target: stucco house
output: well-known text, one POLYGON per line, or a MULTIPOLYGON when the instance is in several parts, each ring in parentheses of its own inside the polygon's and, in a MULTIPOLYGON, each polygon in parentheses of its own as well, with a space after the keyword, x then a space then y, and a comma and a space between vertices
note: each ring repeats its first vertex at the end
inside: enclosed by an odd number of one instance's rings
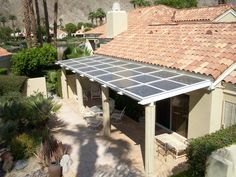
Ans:
POLYGON ((57 29, 57 39, 62 39, 68 36, 68 33, 60 29, 57 29))
POLYGON ((64 98, 68 98, 68 85, 67 81, 66 70, 70 70, 76 74, 75 80, 76 90, 75 95, 78 100, 78 104, 83 105, 83 94, 81 82, 81 78, 87 78, 92 82, 96 82, 101 85, 104 116, 104 134, 109 136, 110 132, 110 123, 109 104, 107 101, 109 98, 109 89, 115 90, 118 94, 128 96, 135 100, 145 108, 145 168, 147 175, 153 174, 153 169, 155 126, 160 126, 188 139, 199 137, 229 126, 236 123, 236 13, 233 6, 226 5, 211 7, 184 9, 176 9, 161 5, 157 6, 136 9, 128 13, 121 11, 112 11, 107 13, 107 24, 94 30, 100 30, 98 38, 109 38, 110 42, 101 45, 95 52, 94 56, 87 57, 80 59, 73 59, 57 62, 62 68, 62 86, 64 98))

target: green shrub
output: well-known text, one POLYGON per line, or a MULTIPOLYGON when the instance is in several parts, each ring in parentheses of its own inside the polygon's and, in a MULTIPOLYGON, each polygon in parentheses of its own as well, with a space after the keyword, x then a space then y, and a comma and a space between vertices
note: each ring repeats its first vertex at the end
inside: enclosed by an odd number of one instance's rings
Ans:
POLYGON ((57 71, 49 71, 48 70, 46 79, 47 83, 47 91, 54 93, 56 93, 57 88, 57 84, 58 80, 56 79, 58 79, 57 75, 57 71))
POLYGON ((58 96, 62 97, 62 93, 61 80, 61 71, 59 71, 61 70, 57 71, 57 80, 56 93, 58 96))
POLYGON ((28 116, 28 120, 33 126, 37 126, 45 124, 49 119, 50 118, 54 116, 56 112, 60 109, 61 105, 57 104, 56 102, 51 99, 44 98, 42 94, 39 93, 39 94, 34 95, 29 97, 27 100, 28 108, 29 108, 29 112, 33 112, 33 113, 29 118, 28 116))
POLYGON ((165 5, 176 8, 184 8, 197 7, 197 0, 155 0, 154 3, 156 5, 162 4, 165 5))
POLYGON ((19 76, 6 76, 0 75, 0 96, 9 92, 21 92, 23 89, 25 81, 26 81, 27 77, 19 76))
POLYGON ((43 45, 43 47, 39 47, 27 49, 24 49, 18 53, 12 56, 13 65, 12 69, 14 73, 14 74, 19 75, 29 76, 30 77, 41 76, 43 68, 47 65, 52 64, 56 61, 57 57, 57 55, 56 48, 48 44, 43 45))
POLYGON ((192 173, 192 175, 196 177, 200 177, 205 176, 206 164, 207 159, 212 152, 216 150, 233 144, 236 143, 236 125, 233 126, 226 129, 223 129, 209 135, 202 137, 194 139, 190 142, 190 144, 187 149, 187 155, 189 167, 189 169, 192 173))
POLYGON ((0 75, 7 75, 8 73, 8 69, 6 68, 0 68, 0 75))
POLYGON ((18 160, 19 159, 25 159, 31 157, 36 151, 36 149, 40 142, 40 137, 31 135, 24 133, 21 134, 13 138, 10 145, 11 149, 11 151, 13 154, 14 159, 18 160))
POLYGON ((0 126, 0 141, 3 140, 7 141, 5 142, 10 142, 11 138, 15 136, 17 134, 18 130, 18 123, 15 121, 8 121, 5 123, 1 123, 0 126))
POLYGON ((171 176, 172 177, 192 177, 192 176, 190 171, 185 171, 181 172, 175 175, 171 176))
POLYGON ((69 46, 64 52, 63 57, 65 59, 78 58, 86 56, 89 56, 91 52, 87 49, 86 48, 82 48, 73 46, 69 46))

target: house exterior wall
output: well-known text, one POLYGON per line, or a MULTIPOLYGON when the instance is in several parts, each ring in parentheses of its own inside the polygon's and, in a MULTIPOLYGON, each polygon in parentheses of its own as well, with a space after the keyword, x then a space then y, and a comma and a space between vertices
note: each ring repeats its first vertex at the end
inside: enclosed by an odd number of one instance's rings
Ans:
POLYGON ((221 17, 223 18, 220 18, 216 21, 219 22, 236 22, 236 16, 232 13, 228 13, 225 15, 221 17))
POLYGON ((46 98, 47 96, 46 81, 45 77, 40 77, 38 78, 32 78, 28 79, 25 85, 25 89, 24 94, 25 92, 26 96, 30 96, 36 93, 42 93, 46 98))
POLYGON ((220 83, 214 90, 210 91, 204 89, 190 93, 189 113, 188 132, 188 138, 194 138, 202 136, 207 134, 212 133, 218 130, 222 127, 224 107, 224 101, 228 101, 232 102, 236 104, 236 89, 235 85, 229 84, 225 84, 223 87, 220 83))

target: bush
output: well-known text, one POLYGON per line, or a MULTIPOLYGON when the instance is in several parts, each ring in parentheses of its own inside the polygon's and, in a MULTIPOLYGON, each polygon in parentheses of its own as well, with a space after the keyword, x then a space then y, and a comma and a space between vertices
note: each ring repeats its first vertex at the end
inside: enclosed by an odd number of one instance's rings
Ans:
POLYGON ((48 70, 46 79, 47 83, 47 91, 51 92, 55 94, 56 93, 57 85, 57 79, 58 79, 57 75, 57 71, 49 71, 48 70))
POLYGON ((7 75, 8 73, 8 69, 6 68, 0 68, 0 75, 7 75))
POLYGON ((212 152, 216 150, 233 144, 236 143, 236 125, 233 126, 226 129, 223 129, 209 135, 202 137, 194 139, 190 142, 190 144, 187 149, 187 155, 189 167, 189 169, 192 173, 192 175, 196 177, 200 177, 205 176, 206 164, 207 159, 212 152))
POLYGON ((56 61, 57 57, 57 53, 56 48, 48 44, 46 44, 42 46, 44 47, 39 47, 27 49, 24 49, 18 53, 14 55, 13 55, 12 59, 13 63, 13 67, 12 69, 14 74, 19 75, 29 76, 30 77, 41 76, 42 70, 47 65, 52 64, 56 61))
POLYGON ((24 84, 27 78, 28 77, 18 76, 1 76, 0 74, 0 96, 9 92, 21 92, 23 90, 24 84))
POLYGON ((32 134, 31 135, 24 133, 21 134, 12 139, 10 146, 11 148, 11 152, 12 152, 14 157, 16 160, 29 158, 30 157, 36 152, 36 149, 40 142, 41 138, 32 134))
POLYGON ((65 59, 78 58, 86 56, 89 56, 91 52, 86 48, 82 49, 83 48, 73 46, 69 46, 64 52, 63 57, 65 59))
POLYGON ((161 4, 176 8, 184 8, 197 7, 197 0, 155 0, 154 4, 157 5, 161 4))
POLYGON ((16 135, 18 130, 18 126, 17 122, 13 121, 9 121, 7 122, 3 124, 3 122, 0 126, 0 143, 1 141, 1 140, 5 140, 6 142, 10 142, 11 138, 15 136, 16 135))

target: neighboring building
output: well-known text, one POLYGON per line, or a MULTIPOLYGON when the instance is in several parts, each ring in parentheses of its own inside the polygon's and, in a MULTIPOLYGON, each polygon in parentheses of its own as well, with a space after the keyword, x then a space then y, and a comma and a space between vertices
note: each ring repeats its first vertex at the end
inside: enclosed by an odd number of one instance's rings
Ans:
POLYGON ((11 64, 11 58, 12 54, 6 50, 2 48, 0 48, 0 68, 7 68, 9 71, 11 64))
POLYGON ((68 36, 68 33, 60 29, 57 29, 57 39, 62 39, 68 36))
POLYGON ((93 35, 98 39, 104 39, 109 38, 110 42, 102 45, 95 52, 95 56, 85 58, 78 60, 74 59, 57 62, 63 67, 62 80, 62 87, 64 98, 68 97, 66 82, 65 68, 77 73, 76 77, 77 93, 76 97, 80 99, 79 104, 83 105, 82 89, 80 83, 80 77, 86 77, 101 84, 102 88, 104 112, 105 115, 104 132, 109 132, 109 114, 107 101, 109 94, 109 88, 116 91, 118 94, 128 96, 135 100, 145 108, 145 170, 149 176, 153 171, 155 124, 188 139, 199 137, 216 131, 223 127, 227 127, 236 123, 236 13, 233 6, 227 5, 223 5, 215 7, 194 8, 186 9, 175 9, 162 5, 150 7, 138 8, 128 13, 128 21, 124 11, 113 11, 107 14, 107 24, 94 29, 86 34, 93 35))

